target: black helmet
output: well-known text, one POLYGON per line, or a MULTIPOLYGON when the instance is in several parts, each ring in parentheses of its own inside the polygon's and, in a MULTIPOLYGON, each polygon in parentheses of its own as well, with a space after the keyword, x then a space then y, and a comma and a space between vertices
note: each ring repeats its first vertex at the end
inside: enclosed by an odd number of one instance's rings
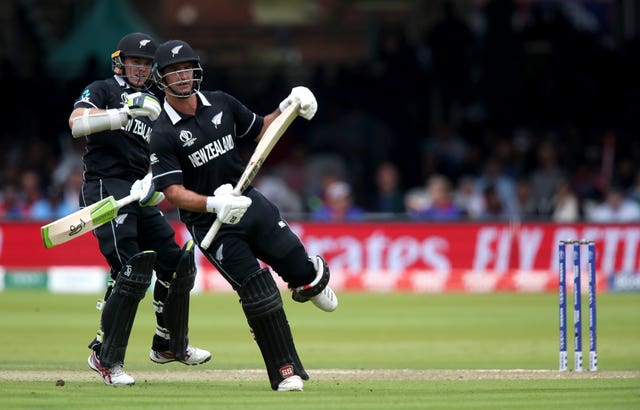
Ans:
MULTIPOLYGON (((131 84, 128 77, 126 76, 124 68, 125 66, 122 59, 126 57, 132 57, 143 58, 153 60, 155 55, 156 47, 154 40, 150 35, 138 32, 125 35, 118 43, 117 50, 113 52, 111 56, 112 60, 112 69, 114 73, 121 76, 131 84)), ((145 90, 151 84, 145 83, 145 90)))
POLYGON ((193 50, 189 44, 181 40, 169 40, 158 47, 155 53, 154 78, 158 87, 167 93, 177 97, 188 97, 198 91, 203 77, 199 57, 193 50), (193 62, 192 68, 180 71, 193 70, 193 85, 190 92, 182 94, 175 93, 170 87, 172 84, 167 83, 165 79, 168 73, 163 72, 167 67, 177 63, 193 62))
POLYGON ((158 47, 155 53, 156 70, 160 71, 164 70, 167 66, 178 63, 187 62, 191 61, 199 65, 199 57, 193 50, 189 44, 181 40, 169 40, 158 47))
POLYGON ((152 37, 147 34, 138 32, 139 33, 132 33, 125 36, 120 40, 117 47, 117 51, 121 57, 137 57, 153 59, 156 51, 156 46, 152 37))

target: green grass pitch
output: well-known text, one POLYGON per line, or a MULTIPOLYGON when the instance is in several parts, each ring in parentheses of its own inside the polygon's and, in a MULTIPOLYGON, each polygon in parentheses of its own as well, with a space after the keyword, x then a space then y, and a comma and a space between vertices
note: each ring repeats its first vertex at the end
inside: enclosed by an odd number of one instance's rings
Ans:
MULTIPOLYGON (((179 409, 418 409, 537 409, 551 406, 555 409, 640 409, 640 293, 611 293, 597 295, 599 372, 558 372, 558 303, 556 294, 402 294, 340 293, 340 307, 333 313, 320 312, 310 304, 297 304, 283 293, 285 307, 302 360, 311 377, 303 392, 279 393, 270 390, 261 356, 250 334, 235 294, 199 294, 192 297, 190 331, 191 344, 213 351, 212 362, 192 367, 177 364, 155 365, 147 358, 155 326, 150 293, 142 300, 129 344, 125 368, 138 381, 134 387, 108 387, 86 366, 87 346, 96 331, 100 315, 94 305, 100 295, 73 295, 11 290, 0 293, 0 406, 4 409, 179 409), (65 380, 65 386, 55 386, 58 379, 65 380)), ((584 365, 588 367, 588 316, 584 297, 583 337, 584 365)), ((569 364, 573 368, 572 305, 568 302, 569 364)))

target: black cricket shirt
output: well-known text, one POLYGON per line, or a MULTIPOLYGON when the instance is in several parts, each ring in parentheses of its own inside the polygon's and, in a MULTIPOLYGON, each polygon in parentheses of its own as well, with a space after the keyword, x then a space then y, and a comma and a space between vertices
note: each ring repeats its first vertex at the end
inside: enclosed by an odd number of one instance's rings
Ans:
MULTIPOLYGON (((237 143, 239 139, 255 139, 261 131, 264 119, 247 108, 235 98, 222 91, 201 91, 196 94, 198 102, 195 116, 180 113, 173 109, 165 100, 162 113, 155 123, 151 139, 151 161, 156 189, 161 190, 170 185, 181 184, 187 189, 209 197, 222 184, 229 183, 235 186, 246 166, 237 143)), ((192 212, 180 209, 180 219, 188 225, 210 224, 214 217, 212 214, 192 212)))
MULTIPOLYGON (((85 169, 84 178, 89 181, 105 178, 118 178, 127 180, 132 182, 143 177, 148 171, 150 160, 149 140, 152 129, 151 120, 146 117, 138 117, 131 120, 119 130, 98 132, 85 137, 87 142, 83 158, 85 169)), ((105 109, 122 108, 126 103, 128 94, 138 92, 119 76, 116 75, 107 79, 95 81, 86 87, 79 98, 74 104, 74 108, 92 108, 105 109)))

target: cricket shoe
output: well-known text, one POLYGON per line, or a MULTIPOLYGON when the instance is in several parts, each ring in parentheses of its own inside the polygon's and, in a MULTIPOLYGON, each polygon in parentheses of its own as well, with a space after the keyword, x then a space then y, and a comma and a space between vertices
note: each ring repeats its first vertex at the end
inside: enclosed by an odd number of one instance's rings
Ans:
MULTIPOLYGON (((338 300, 333 290, 327 285, 320 293, 310 298, 313 304, 320 309, 327 312, 333 312, 338 306, 338 300)), ((317 277, 312 284, 318 281, 324 274, 325 269, 328 274, 328 267, 322 258, 316 255, 315 257, 311 258, 317 273, 317 277)))
POLYGON ((105 384, 116 386, 131 385, 135 384, 135 380, 124 371, 122 363, 117 363, 109 368, 102 365, 94 350, 88 359, 88 364, 90 368, 100 374, 105 384))
POLYGON ((286 378, 281 381, 278 386, 277 391, 303 391, 303 382, 300 376, 296 375, 291 376, 286 378))
POLYGON ((174 353, 168 350, 164 351, 151 350, 149 357, 155 363, 163 364, 178 361, 187 365, 196 365, 208 362, 211 358, 211 352, 196 347, 188 346, 186 350, 185 358, 181 360, 177 359, 174 353))
POLYGON ((311 302, 317 307, 322 310, 327 312, 331 312, 335 310, 338 306, 338 302, 337 297, 332 289, 328 285, 319 294, 310 298, 311 302))

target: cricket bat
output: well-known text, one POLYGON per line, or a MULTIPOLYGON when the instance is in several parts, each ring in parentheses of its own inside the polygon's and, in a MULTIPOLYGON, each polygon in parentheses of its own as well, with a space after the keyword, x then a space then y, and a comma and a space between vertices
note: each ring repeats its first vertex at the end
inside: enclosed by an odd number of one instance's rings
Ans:
POLYGON ((61 244, 71 240, 91 231, 112 220, 116 217, 120 208, 139 199, 139 194, 135 195, 131 194, 117 201, 112 195, 106 198, 66 216, 41 227, 41 235, 45 247, 50 248, 61 244))
MULTIPOLYGON (((265 160, 277 142, 297 116, 300 106, 299 100, 295 103, 290 105, 271 123, 262 136, 249 160, 247 165, 233 191, 233 195, 241 195, 251 183, 265 160)), ((200 245, 204 249, 208 249, 211 243, 223 223, 216 218, 200 245)))

